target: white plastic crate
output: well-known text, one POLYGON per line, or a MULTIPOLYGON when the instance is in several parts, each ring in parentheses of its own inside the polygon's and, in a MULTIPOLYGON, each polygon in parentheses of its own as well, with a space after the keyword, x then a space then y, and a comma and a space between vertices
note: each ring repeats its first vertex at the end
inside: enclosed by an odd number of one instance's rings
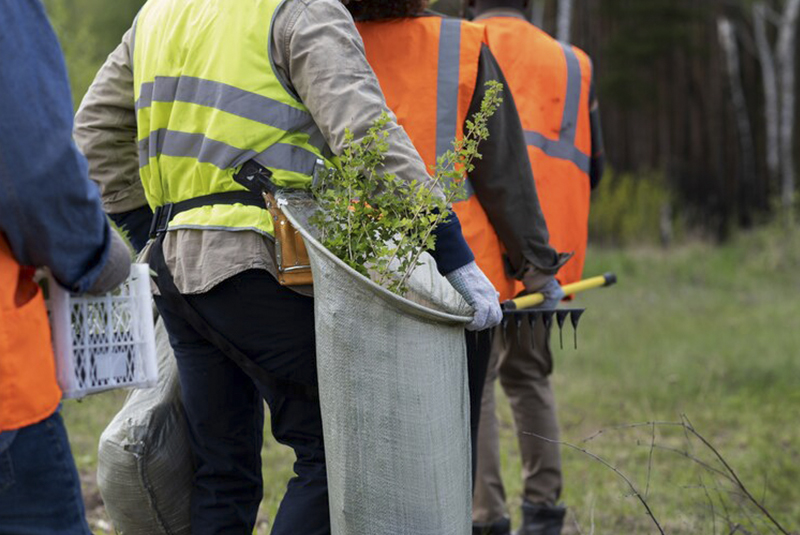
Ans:
POLYGON ((133 263, 129 279, 117 290, 101 296, 75 295, 63 289, 50 276, 48 305, 59 384, 66 398, 79 398, 90 394, 117 388, 145 388, 157 385, 158 375, 149 273, 149 265, 133 263))

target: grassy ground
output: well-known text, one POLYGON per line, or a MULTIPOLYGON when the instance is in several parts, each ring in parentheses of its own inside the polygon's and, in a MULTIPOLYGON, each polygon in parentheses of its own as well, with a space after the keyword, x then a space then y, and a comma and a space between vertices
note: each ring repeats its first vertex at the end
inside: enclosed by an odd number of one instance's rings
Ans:
MULTIPOLYGON (((616 288, 584 294, 575 304, 589 308, 580 328, 579 349, 557 350, 554 379, 564 439, 602 457, 633 481, 667 534, 729 534, 732 530, 724 516, 750 533, 776 533, 729 482, 669 448, 686 452, 718 470, 723 468, 697 439, 688 440, 683 429, 666 426, 613 429, 617 425, 653 421, 678 421, 684 413, 697 431, 718 449, 752 493, 789 532, 800 533, 800 383, 800 305, 797 298, 800 287, 800 236, 787 237, 773 229, 742 236, 722 248, 699 243, 668 249, 591 250, 586 274, 616 271, 621 282, 616 288), (607 431, 587 442, 582 441, 602 429, 607 431)), ((616 473, 583 453, 566 448, 563 452, 569 533, 647 534, 659 532, 639 501, 616 473)), ((65 411, 76 457, 84 478, 91 519, 98 534, 110 529, 93 484, 97 438, 123 400, 120 394, 107 394, 80 403, 66 402, 65 411)), ((264 450, 265 495, 259 532, 266 533, 291 472, 291 453, 268 438, 264 450)), ((512 517, 518 525, 521 483, 513 429, 507 404, 501 403, 505 479, 512 517)))

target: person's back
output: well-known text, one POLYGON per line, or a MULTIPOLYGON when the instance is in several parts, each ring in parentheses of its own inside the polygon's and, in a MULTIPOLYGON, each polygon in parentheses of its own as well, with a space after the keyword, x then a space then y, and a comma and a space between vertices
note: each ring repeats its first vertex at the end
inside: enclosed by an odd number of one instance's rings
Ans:
POLYGON ((486 28, 488 44, 504 73, 515 99, 525 133, 534 176, 553 245, 559 250, 574 252, 574 256, 559 272, 557 277, 562 284, 568 284, 581 279, 586 250, 590 191, 593 185, 590 178, 593 149, 590 110, 592 79, 592 64, 588 56, 578 48, 558 42, 546 33, 524 19, 510 16, 489 16, 478 21, 486 28))
MULTIPOLYGON (((433 168, 437 158, 452 147, 453 138, 463 136, 465 121, 476 89, 480 53, 484 40, 484 32, 479 26, 459 20, 432 16, 421 16, 381 21, 358 22, 357 27, 364 41, 367 58, 379 81, 389 107, 395 114, 428 168, 433 168)), ((514 281, 505 274, 503 263, 503 247, 476 195, 472 184, 468 180, 467 187, 469 199, 453 204, 461 222, 464 236, 471 248, 482 271, 489 277, 503 300, 512 297, 514 281)))

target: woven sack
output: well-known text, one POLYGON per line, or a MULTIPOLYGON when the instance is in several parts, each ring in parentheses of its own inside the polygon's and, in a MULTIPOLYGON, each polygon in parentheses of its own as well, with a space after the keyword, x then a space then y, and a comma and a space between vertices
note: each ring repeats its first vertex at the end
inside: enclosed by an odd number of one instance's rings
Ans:
POLYGON ((315 238, 307 217, 314 211, 313 203, 284 198, 280 201, 287 216, 303 234, 310 256, 314 281, 317 360, 329 488, 329 498, 333 535, 466 535, 471 529, 470 451, 466 352, 464 326, 470 319, 470 308, 435 269, 434 262, 427 254, 410 279, 407 298, 399 297, 358 274, 324 248, 315 238))
POLYGON ((190 535, 190 499, 192 480, 191 454, 186 425, 181 404, 176 362, 163 321, 159 317, 155 329, 159 371, 159 381, 155 388, 132 391, 122 408, 101 435, 98 456, 98 486, 108 514, 116 530, 124 535, 190 535))

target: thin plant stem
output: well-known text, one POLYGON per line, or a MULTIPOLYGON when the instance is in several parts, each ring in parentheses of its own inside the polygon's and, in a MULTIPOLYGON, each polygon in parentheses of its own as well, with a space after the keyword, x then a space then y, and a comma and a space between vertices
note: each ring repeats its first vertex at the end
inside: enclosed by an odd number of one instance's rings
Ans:
POLYGON ((665 535, 664 530, 654 514, 647 501, 628 477, 617 468, 601 457, 581 447, 565 441, 555 440, 530 432, 523 432, 523 434, 529 435, 549 443, 562 445, 578 451, 599 462, 611 470, 623 480, 631 490, 634 496, 638 499, 645 509, 648 515, 659 531, 661 535, 665 535))

